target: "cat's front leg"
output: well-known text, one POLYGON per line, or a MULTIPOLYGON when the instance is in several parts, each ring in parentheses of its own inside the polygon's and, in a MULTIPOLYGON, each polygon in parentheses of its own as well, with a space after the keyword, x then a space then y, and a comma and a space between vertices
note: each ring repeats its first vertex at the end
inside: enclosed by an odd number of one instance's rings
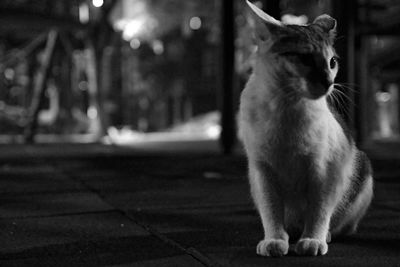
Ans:
POLYGON ((302 236, 296 245, 295 250, 297 254, 302 255, 310 256, 325 255, 328 251, 328 244, 326 243, 330 241, 329 225, 334 209, 338 202, 340 188, 334 183, 328 185, 322 180, 317 178, 309 182, 307 201, 308 201, 304 228, 302 236))
POLYGON ((289 245, 288 241, 289 237, 284 228, 284 214, 283 203, 277 185, 277 178, 273 171, 269 167, 268 165, 261 163, 250 163, 250 182, 252 195, 262 221, 264 232, 264 239, 259 242, 257 246, 257 254, 264 256, 282 256, 288 254, 289 245))

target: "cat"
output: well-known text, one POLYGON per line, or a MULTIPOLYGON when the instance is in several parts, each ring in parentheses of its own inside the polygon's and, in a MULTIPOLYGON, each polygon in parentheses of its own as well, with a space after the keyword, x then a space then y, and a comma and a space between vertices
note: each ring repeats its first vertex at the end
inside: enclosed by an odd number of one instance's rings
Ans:
POLYGON ((247 1, 254 19, 253 26, 257 47, 252 73, 240 97, 239 120, 239 136, 244 146, 248 158, 250 190, 264 229, 264 238, 257 244, 257 254, 264 256, 282 256, 287 254, 289 249, 289 235, 293 238, 298 231, 300 236, 293 250, 299 255, 313 256, 326 254, 331 237, 343 234, 351 234, 355 232, 360 221, 367 211, 373 196, 373 182, 371 165, 366 154, 357 149, 351 136, 339 117, 328 103, 327 98, 334 88, 334 80, 338 70, 338 61, 333 45, 336 32, 336 20, 326 14, 318 17, 310 25, 286 25, 270 16, 253 4, 247 1))

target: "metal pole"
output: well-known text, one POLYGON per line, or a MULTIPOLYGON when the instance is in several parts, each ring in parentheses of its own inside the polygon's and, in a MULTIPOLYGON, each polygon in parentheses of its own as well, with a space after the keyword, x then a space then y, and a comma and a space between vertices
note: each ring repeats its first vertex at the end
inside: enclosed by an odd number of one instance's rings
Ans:
POLYGON ((221 124, 222 130, 220 140, 221 147, 225 155, 231 153, 236 140, 236 135, 234 115, 234 106, 233 102, 234 96, 234 60, 235 53, 234 44, 234 31, 235 27, 234 22, 234 1, 230 0, 223 0, 223 4, 221 9, 222 15, 222 84, 220 101, 221 119, 221 124))

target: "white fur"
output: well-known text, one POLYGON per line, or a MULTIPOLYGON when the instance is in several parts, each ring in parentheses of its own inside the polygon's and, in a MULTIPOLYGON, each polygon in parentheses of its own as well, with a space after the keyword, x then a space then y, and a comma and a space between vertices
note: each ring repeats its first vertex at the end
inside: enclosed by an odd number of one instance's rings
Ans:
MULTIPOLYGON (((249 178, 252 196, 260 215, 264 230, 264 237, 257 246, 257 253, 266 256, 281 256, 288 253, 288 236, 287 228, 294 227, 300 228, 302 235, 296 246, 296 253, 310 255, 325 254, 328 250, 327 242, 330 238, 330 232, 340 233, 343 227, 350 225, 356 227, 367 208, 372 197, 372 179, 347 213, 341 210, 355 172, 358 168, 357 151, 353 141, 347 138, 342 128, 328 107, 326 95, 314 100, 310 95, 308 90, 311 85, 302 77, 292 78, 288 77, 287 84, 290 88, 289 93, 275 84, 282 67, 294 70, 290 64, 280 57, 268 52, 272 41, 259 42, 253 73, 241 95, 239 118, 239 135, 244 145, 248 157, 249 167, 249 178), (339 221, 338 225, 332 225, 331 220, 335 214, 339 221)), ((334 53, 332 47, 327 47, 324 52, 328 62, 334 53)), ((338 68, 330 70, 330 77, 333 83, 338 68)), ((259 10, 254 12, 259 16, 264 17, 259 10)))

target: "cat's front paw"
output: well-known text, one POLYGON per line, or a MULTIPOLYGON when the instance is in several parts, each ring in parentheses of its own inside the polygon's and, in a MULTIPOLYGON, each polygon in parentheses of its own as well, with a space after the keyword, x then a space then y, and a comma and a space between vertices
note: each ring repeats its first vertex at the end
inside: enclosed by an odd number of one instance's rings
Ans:
POLYGON ((289 242, 282 239, 264 239, 259 242, 257 246, 257 254, 263 256, 267 256, 278 257, 283 256, 287 254, 289 249, 289 242))
POLYGON ((314 239, 310 238, 303 238, 298 241, 296 245, 295 250, 298 255, 311 256, 324 255, 326 254, 328 250, 328 246, 325 240, 314 239))

